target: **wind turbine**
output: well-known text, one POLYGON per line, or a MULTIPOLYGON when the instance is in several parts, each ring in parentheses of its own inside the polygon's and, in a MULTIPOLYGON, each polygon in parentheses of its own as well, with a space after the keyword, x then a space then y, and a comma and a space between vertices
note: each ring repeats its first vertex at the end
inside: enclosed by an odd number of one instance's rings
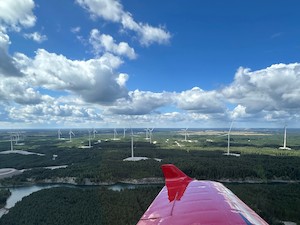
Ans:
POLYGON ((154 128, 150 129, 149 130, 149 142, 151 145, 152 141, 152 133, 154 129, 154 128))
POLYGON ((14 134, 15 138, 15 145, 18 145, 18 142, 20 138, 20 135, 18 131, 14 134))
POLYGON ((227 151, 227 155, 231 154, 230 153, 230 133, 233 125, 233 121, 232 120, 228 133, 228 142, 227 151))
POLYGON ((286 146, 286 135, 287 137, 286 128, 286 124, 284 127, 284 140, 283 147, 279 147, 279 149, 286 150, 291 150, 291 148, 287 147, 286 146))
POLYGON ((72 142, 72 135, 75 136, 75 135, 71 129, 70 128, 69 135, 70 137, 69 142, 72 142))
POLYGON ((131 130, 131 158, 134 158, 134 150, 133 141, 133 137, 134 137, 132 129, 131 130))
POLYGON ((181 130, 185 131, 185 138, 184 140, 186 143, 187 139, 187 132, 188 128, 186 128, 181 130))
POLYGON ((124 128, 123 131, 123 138, 127 137, 126 136, 126 130, 128 129, 124 128))
POLYGON ((113 140, 116 140, 116 135, 118 134, 116 128, 114 128, 114 136, 113 140))
POLYGON ((10 137, 11 145, 11 151, 15 150, 13 148, 13 135, 11 133, 10 137))
POLYGON ((232 129, 233 123, 235 121, 232 121, 227 135, 228 137, 228 138, 227 153, 222 154, 225 155, 229 156, 229 155, 238 157, 241 155, 237 153, 230 153, 230 133, 232 129))
POLYGON ((95 140, 95 136, 97 132, 97 131, 94 127, 93 130, 93 137, 95 140))
MULTIPOLYGON (((88 130, 89 136, 89 148, 91 148, 91 132, 92 131, 88 130)), ((95 133, 94 132, 94 134, 95 134, 95 133)))

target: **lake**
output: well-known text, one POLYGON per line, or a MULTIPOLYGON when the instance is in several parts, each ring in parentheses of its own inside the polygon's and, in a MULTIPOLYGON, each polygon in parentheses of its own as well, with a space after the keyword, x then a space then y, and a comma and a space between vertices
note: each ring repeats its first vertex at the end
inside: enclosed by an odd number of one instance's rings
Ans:
POLYGON ((7 199, 6 204, 4 208, 0 209, 0 218, 5 214, 7 213, 10 208, 14 207, 16 203, 20 201, 25 197, 35 192, 39 191, 43 189, 58 187, 82 188, 91 188, 102 187, 106 187, 110 190, 116 191, 120 191, 124 189, 133 189, 142 185, 125 184, 121 183, 117 183, 117 184, 106 186, 78 186, 66 184, 48 184, 42 185, 44 184, 38 185, 27 186, 17 187, 12 187, 8 188, 11 192, 11 196, 7 199))

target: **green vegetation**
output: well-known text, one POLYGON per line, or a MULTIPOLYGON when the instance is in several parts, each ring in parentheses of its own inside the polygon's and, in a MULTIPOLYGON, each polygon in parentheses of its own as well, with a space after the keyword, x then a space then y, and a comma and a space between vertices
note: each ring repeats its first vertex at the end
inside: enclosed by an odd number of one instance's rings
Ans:
POLYGON ((72 188, 58 188, 46 189, 32 194, 24 199, 11 209, 9 213, 3 216, 0 220, 0 225, 31 225, 35 224, 42 225, 63 225, 67 224, 78 225, 135 225, 162 187, 149 187, 147 188, 141 188, 130 190, 124 190, 120 192, 97 188, 88 189, 72 188))
POLYGON ((7 189, 0 189, 0 208, 4 207, 6 203, 7 198, 10 196, 11 192, 7 189))

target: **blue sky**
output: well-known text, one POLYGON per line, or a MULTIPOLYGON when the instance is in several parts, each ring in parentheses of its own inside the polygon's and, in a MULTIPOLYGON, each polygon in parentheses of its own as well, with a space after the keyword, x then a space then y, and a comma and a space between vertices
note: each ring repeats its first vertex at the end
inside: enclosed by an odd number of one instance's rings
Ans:
POLYGON ((239 1, 235 0, 219 1, 176 0, 172 1, 110 0, 68 0, 64 1, 20 0, 8 0, 0 2, 0 128, 115 127, 228 127, 233 119, 236 127, 281 127, 286 123, 291 127, 300 127, 300 61, 299 57, 300 43, 299 10, 300 4, 297 0, 279 1, 239 1))

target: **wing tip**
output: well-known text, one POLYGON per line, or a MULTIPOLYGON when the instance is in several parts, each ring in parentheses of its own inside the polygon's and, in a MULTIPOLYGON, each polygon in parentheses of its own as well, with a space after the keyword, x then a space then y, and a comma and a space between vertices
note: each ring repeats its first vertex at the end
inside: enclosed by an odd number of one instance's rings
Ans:
POLYGON ((161 167, 166 181, 171 180, 177 180, 188 179, 192 180, 192 179, 174 165, 172 164, 163 164, 161 167))

